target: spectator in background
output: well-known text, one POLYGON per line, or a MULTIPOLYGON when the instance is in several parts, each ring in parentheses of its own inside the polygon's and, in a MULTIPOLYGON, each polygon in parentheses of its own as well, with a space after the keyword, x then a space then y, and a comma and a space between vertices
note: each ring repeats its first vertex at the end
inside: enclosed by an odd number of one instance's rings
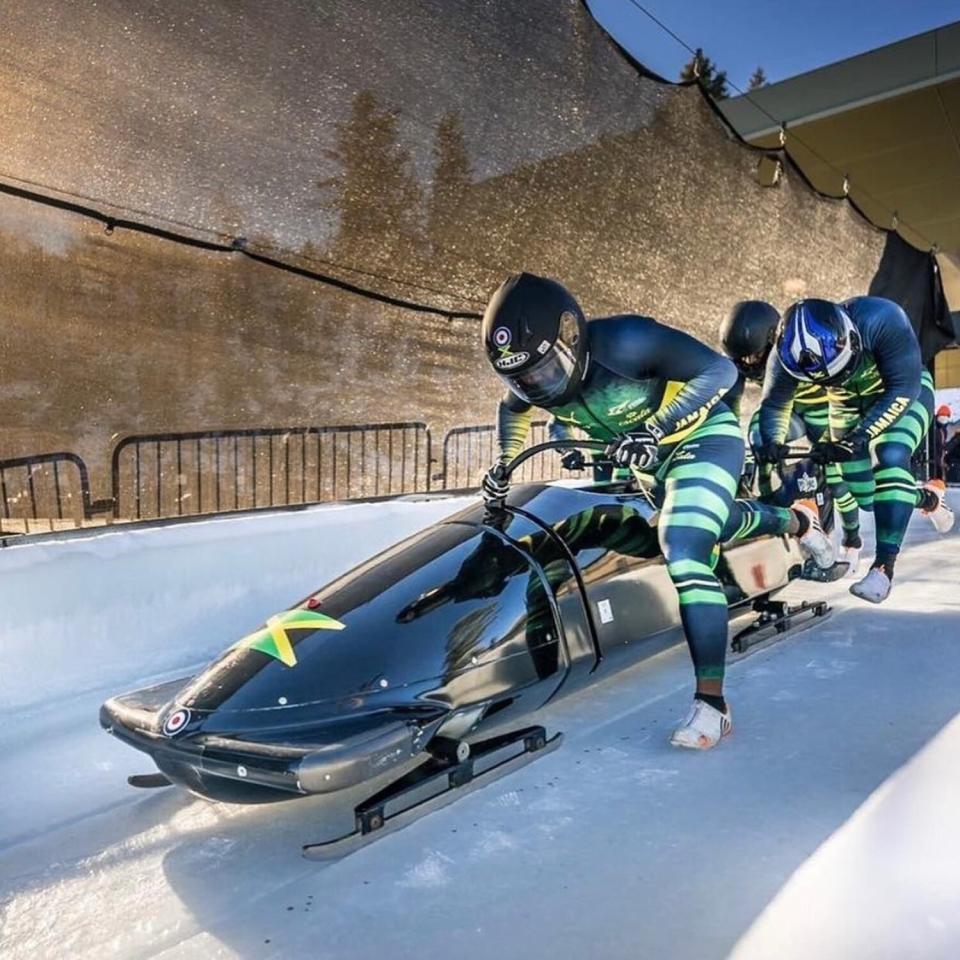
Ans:
POLYGON ((942 404, 936 409, 935 420, 935 459, 936 469, 934 475, 942 479, 947 480, 946 453, 948 438, 948 429, 951 419, 951 410, 949 406, 942 404))

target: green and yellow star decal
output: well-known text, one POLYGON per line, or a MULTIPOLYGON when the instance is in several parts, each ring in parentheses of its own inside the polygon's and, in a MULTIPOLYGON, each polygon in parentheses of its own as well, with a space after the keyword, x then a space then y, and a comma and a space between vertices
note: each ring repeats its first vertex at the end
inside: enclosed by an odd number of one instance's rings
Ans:
POLYGON ((296 666, 297 660, 288 632, 292 630, 343 630, 345 625, 331 617, 308 610, 297 608, 269 618, 263 628, 243 638, 235 645, 235 649, 254 649, 278 659, 288 667, 296 666))

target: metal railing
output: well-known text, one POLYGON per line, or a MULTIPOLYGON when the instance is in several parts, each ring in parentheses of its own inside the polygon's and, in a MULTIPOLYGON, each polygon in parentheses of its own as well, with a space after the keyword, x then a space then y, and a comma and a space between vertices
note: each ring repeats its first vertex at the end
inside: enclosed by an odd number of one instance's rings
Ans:
MULTIPOLYGON (((415 421, 344 426, 247 429, 145 434, 124 437, 115 444, 110 460, 110 497, 93 501, 87 466, 73 453, 57 453, 0 461, 0 534, 43 532, 100 522, 164 519, 339 500, 353 500, 476 487, 483 473, 498 455, 495 425, 459 427, 445 434, 438 472, 431 433, 425 422, 415 421)), ((574 475, 561 470, 557 456, 537 457, 525 464, 516 478, 522 483, 574 475)), ((532 423, 529 444, 539 443, 548 438, 546 421, 532 423)))
MULTIPOLYGON (((80 457, 66 451, 0 461, 0 536, 45 532, 107 522, 162 519, 341 500, 357 500, 434 491, 474 488, 499 454, 495 424, 459 427, 445 433, 440 460, 435 460, 431 430, 421 421, 343 426, 276 428, 131 435, 118 441, 111 455, 110 497, 93 500, 88 468, 80 457)), ((515 478, 522 483, 583 476, 562 470, 554 452, 525 462, 515 478)), ((919 480, 937 474, 934 431, 916 453, 913 466, 919 480)), ((546 420, 532 423, 528 444, 538 444, 549 438, 546 420)))
MULTIPOLYGON (((472 487, 478 484, 483 472, 500 456, 496 439, 497 429, 495 424, 454 428, 447 433, 443 441, 442 470, 443 486, 446 490, 472 487)), ((534 482, 551 480, 576 475, 560 469, 558 456, 554 453, 544 456, 538 456, 522 465, 515 478, 517 482, 534 482)), ((527 445, 536 445, 548 439, 548 421, 536 421, 531 424, 527 445)))
POLYGON ((57 452, 0 461, 0 533, 21 533, 46 532, 78 526, 93 519, 95 511, 105 505, 92 503, 88 471, 84 461, 77 455, 67 452, 57 452))
POLYGON ((122 438, 112 455, 112 486, 115 518, 121 519, 150 519, 399 494, 428 488, 432 440, 424 422, 405 422, 348 426, 279 428, 140 435, 122 438))

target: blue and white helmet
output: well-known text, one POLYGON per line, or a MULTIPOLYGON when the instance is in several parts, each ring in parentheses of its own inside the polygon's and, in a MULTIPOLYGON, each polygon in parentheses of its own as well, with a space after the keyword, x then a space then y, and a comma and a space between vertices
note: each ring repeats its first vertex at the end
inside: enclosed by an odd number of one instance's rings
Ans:
POLYGON ((796 302, 785 312, 779 328, 776 343, 777 356, 784 369, 797 380, 821 384, 834 384, 842 382, 854 372, 860 359, 862 348, 861 338, 848 313, 842 306, 826 300, 808 299, 796 302))

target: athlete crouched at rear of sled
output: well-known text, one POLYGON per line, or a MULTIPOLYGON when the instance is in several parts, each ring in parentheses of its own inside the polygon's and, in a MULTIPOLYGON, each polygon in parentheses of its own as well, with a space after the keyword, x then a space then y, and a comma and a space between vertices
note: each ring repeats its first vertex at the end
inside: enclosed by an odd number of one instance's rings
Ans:
MULTIPOLYGON (((747 381, 763 386, 767 364, 773 348, 781 318, 775 307, 765 301, 748 300, 738 302, 720 325, 722 351, 734 362, 740 376, 725 401, 739 418, 741 398, 747 381)), ((839 465, 828 462, 825 466, 825 479, 833 501, 827 505, 830 512, 836 504, 841 519, 842 541, 837 561, 847 564, 847 577, 856 574, 862 545, 859 526, 859 506, 844 480, 839 465)), ((828 430, 829 405, 826 387, 813 383, 800 383, 794 395, 785 440, 789 443, 806 438, 813 447, 828 430)), ((782 498, 792 493, 801 498, 800 492, 787 486, 776 493, 772 490, 773 463, 760 463, 755 472, 761 500, 788 505, 782 498)), ((755 411, 748 426, 747 455, 753 459, 760 444, 759 411, 755 411)), ((827 530, 826 518, 821 516, 827 530)))
POLYGON ((954 516, 945 500, 943 481, 931 481, 918 487, 911 469, 911 457, 929 430, 933 407, 933 380, 922 366, 919 344, 908 317, 897 304, 879 297, 857 297, 840 304, 818 299, 801 300, 786 311, 768 365, 760 411, 761 458, 771 462, 781 457, 791 408, 799 385, 815 383, 826 387, 829 401, 829 436, 816 444, 811 455, 822 462, 840 464, 844 480, 861 508, 875 513, 876 555, 868 574, 849 588, 854 596, 880 604, 890 594, 894 565, 913 510, 919 507, 942 534, 953 526, 954 516))
MULTIPOLYGON (((608 453, 618 465, 653 474, 660 511, 657 532, 670 577, 678 591, 682 623, 696 671, 696 694, 690 712, 671 737, 673 745, 703 749, 714 746, 731 728, 731 713, 722 693, 728 629, 728 603, 713 568, 717 543, 740 536, 793 533, 821 567, 833 565, 833 551, 813 511, 803 506, 790 509, 734 499, 743 463, 744 445, 737 419, 722 400, 738 376, 732 363, 689 335, 642 316, 624 315, 587 321, 574 297, 557 282, 525 273, 509 278, 493 296, 483 317, 482 334, 488 360, 510 389, 499 408, 500 458, 483 479, 484 494, 490 502, 500 501, 508 493, 501 467, 523 449, 535 405, 553 414, 553 436, 579 428, 593 439, 609 442, 608 453)), ((567 454, 564 465, 575 466, 576 458, 567 454)))

